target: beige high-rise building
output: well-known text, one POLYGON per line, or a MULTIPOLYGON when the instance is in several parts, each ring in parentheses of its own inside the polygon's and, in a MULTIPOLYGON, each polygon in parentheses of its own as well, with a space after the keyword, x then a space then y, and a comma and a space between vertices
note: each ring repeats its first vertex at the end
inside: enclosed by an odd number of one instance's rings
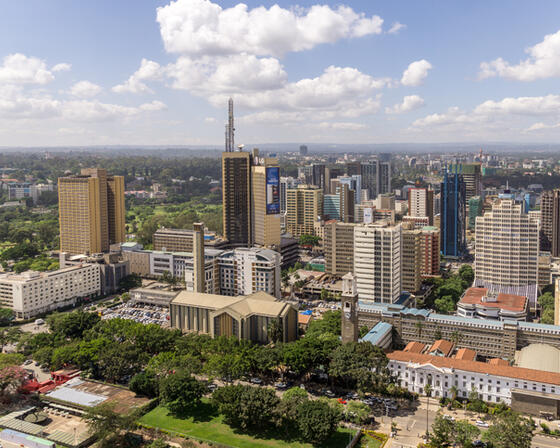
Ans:
POLYGON ((353 273, 354 269, 354 230, 355 224, 349 223, 343 223, 332 220, 325 223, 324 230, 324 243, 325 271, 331 274, 343 276, 349 272, 353 273))
POLYGON ((423 252, 423 232, 419 229, 415 229, 413 223, 404 223, 402 233, 402 289, 409 292, 413 293, 420 290, 422 282, 423 252))
POLYGON ((412 188, 409 190, 408 205, 408 214, 412 217, 428 217, 428 225, 433 225, 433 198, 434 192, 425 188, 412 188))
POLYGON ((539 241, 540 223, 531 216, 523 212, 523 206, 509 199, 500 199, 484 216, 476 218, 475 237, 475 261, 474 268, 476 281, 503 286, 522 286, 538 284, 539 241))
POLYGON ((319 187, 308 185, 300 185, 296 189, 288 189, 287 194, 286 228, 287 232, 292 234, 295 238, 305 234, 314 235, 314 222, 322 216, 323 212, 323 192, 319 187))
POLYGON ((354 274, 356 278, 358 295, 361 300, 368 300, 383 303, 393 303, 399 299, 401 292, 401 282, 402 229, 401 225, 391 226, 386 222, 381 221, 373 224, 363 225, 357 225, 354 229, 354 274))
POLYGON ((124 176, 108 176, 105 169, 82 169, 81 175, 59 178, 58 183, 59 209, 60 243, 60 251, 72 254, 89 254, 105 252, 109 250, 110 244, 125 242, 124 176))
POLYGON ((272 247, 279 248, 281 241, 281 221, 280 206, 279 173, 278 160, 275 158, 261 158, 253 157, 258 164, 252 166, 252 224, 253 244, 264 247, 272 247), (279 182, 276 186, 276 178, 279 182))

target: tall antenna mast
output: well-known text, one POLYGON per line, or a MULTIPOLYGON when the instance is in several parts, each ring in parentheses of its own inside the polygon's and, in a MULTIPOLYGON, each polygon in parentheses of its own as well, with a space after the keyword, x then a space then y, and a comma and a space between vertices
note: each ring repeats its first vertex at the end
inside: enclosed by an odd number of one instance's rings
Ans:
POLYGON ((235 129, 234 126, 233 103, 233 99, 229 97, 228 104, 228 123, 226 124, 225 139, 225 152, 234 152, 234 133, 235 129))

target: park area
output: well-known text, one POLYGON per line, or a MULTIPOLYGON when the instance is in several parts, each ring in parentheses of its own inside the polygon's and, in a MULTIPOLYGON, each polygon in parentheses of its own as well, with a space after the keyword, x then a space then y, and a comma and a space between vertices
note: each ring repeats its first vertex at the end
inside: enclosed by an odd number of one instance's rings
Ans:
MULTIPOLYGON (((256 448, 260 447, 279 448, 312 448, 311 444, 290 440, 283 440, 280 432, 252 434, 239 432, 223 422, 223 417, 217 413, 208 400, 203 399, 202 403, 195 408, 186 418, 177 418, 169 414, 168 410, 162 406, 157 407, 142 417, 138 422, 147 427, 154 428, 171 432, 171 435, 181 435, 202 441, 215 443, 238 448, 256 448)), ((340 427, 331 438, 321 444, 322 448, 337 448, 347 446, 356 431, 340 427)))

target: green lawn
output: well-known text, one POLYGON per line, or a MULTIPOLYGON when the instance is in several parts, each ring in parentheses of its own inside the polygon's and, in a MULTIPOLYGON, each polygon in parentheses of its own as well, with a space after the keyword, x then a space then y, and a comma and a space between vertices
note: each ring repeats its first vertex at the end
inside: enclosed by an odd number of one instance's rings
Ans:
MULTIPOLYGON (((223 417, 215 414, 213 409, 208 401, 204 402, 193 411, 191 416, 181 419, 169 415, 167 409, 161 406, 155 408, 140 419, 140 423, 156 428, 169 430, 199 439, 238 448, 256 448, 260 447, 279 448, 311 448, 311 444, 276 439, 272 437, 245 434, 234 430, 223 422, 223 417)), ((320 446, 324 448, 333 448, 346 447, 355 432, 342 427, 327 441, 320 446)))

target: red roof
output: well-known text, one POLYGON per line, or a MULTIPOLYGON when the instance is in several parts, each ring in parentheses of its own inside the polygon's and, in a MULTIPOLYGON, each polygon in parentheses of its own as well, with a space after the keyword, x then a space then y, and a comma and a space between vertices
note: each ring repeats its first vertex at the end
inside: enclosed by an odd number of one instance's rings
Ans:
POLYGON ((465 348, 460 348, 455 355, 455 358, 458 359, 474 361, 476 358, 476 352, 473 350, 465 348))
POLYGON ((439 351, 445 356, 449 356, 453 348, 454 344, 451 342, 446 340, 440 339, 436 341, 435 341, 428 351, 430 353, 434 352, 435 350, 439 351))
POLYGON ((560 373, 549 372, 506 365, 497 365, 482 362, 436 356, 400 351, 394 351, 386 354, 390 361, 410 362, 422 365, 426 364, 430 364, 435 367, 455 369, 465 371, 504 377, 526 381, 540 382, 560 386, 560 373))
POLYGON ((480 288, 472 287, 467 289, 460 301, 460 303, 480 305, 485 305, 483 306, 498 308, 515 312, 522 312, 526 310, 527 301, 527 297, 517 295, 501 293, 498 294, 496 300, 492 302, 488 301, 483 301, 483 299, 488 293, 488 288, 480 288))
POLYGON ((425 346, 425 344, 416 341, 412 341, 407 344, 403 351, 405 352, 420 353, 424 350, 425 346))
POLYGON ((487 362, 492 365, 503 366, 509 366, 509 364, 506 360, 499 358, 491 358, 493 359, 489 359, 487 362))

